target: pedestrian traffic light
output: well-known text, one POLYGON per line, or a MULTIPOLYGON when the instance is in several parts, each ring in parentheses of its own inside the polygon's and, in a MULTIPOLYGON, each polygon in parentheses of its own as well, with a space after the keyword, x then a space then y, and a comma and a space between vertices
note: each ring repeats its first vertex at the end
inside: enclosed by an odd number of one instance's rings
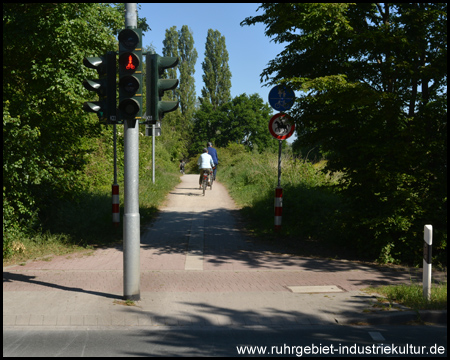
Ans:
POLYGON ((84 102, 83 106, 83 110, 96 113, 99 119, 102 123, 109 124, 117 123, 116 110, 116 57, 115 52, 108 52, 100 57, 85 57, 83 63, 87 68, 96 69, 100 79, 90 80, 87 79, 83 81, 83 85, 87 90, 96 92, 99 97, 99 101, 89 102, 84 102))
POLYGON ((121 119, 126 120, 141 120, 142 116, 142 30, 137 28, 133 29, 128 28, 120 31, 118 36, 119 44, 119 108, 121 119))
POLYGON ((163 118, 164 114, 168 112, 174 111, 178 108, 179 102, 177 101, 161 101, 162 96, 164 95, 164 91, 175 89, 179 83, 178 79, 160 79, 165 69, 175 67, 178 63, 178 57, 162 57, 157 54, 150 54, 147 58, 147 76, 146 80, 147 88, 147 105, 151 111, 146 111, 152 118, 151 123, 155 123, 163 118))

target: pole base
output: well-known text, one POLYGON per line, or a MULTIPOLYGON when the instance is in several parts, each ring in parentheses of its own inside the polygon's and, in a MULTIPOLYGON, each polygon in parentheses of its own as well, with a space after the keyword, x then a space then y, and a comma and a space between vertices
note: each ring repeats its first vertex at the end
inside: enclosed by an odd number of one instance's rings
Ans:
POLYGON ((133 295, 125 295, 123 296, 123 300, 127 300, 138 301, 140 300, 140 294, 137 294, 133 295))

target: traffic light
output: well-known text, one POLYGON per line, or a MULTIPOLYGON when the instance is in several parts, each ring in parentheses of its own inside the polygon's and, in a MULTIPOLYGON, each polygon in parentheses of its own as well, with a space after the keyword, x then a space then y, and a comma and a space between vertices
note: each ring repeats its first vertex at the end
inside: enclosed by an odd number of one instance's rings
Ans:
POLYGON ((87 79, 83 81, 83 85, 87 90, 96 92, 99 97, 99 101, 91 102, 85 102, 83 105, 83 110, 96 113, 100 121, 106 124, 117 123, 116 110, 116 57, 115 52, 108 52, 100 57, 84 57, 83 64, 89 68, 96 69, 100 79, 90 80, 87 79))
POLYGON ((164 95, 164 91, 175 89, 179 83, 178 79, 160 79, 165 69, 175 67, 178 63, 178 57, 162 57, 157 54, 150 54, 147 58, 147 76, 146 80, 147 86, 147 107, 151 110, 146 112, 152 117, 151 123, 155 123, 163 118, 164 114, 168 112, 175 111, 178 107, 179 101, 161 101, 162 96, 164 95))
POLYGON ((120 115, 122 120, 141 120, 142 116, 142 29, 131 29, 127 28, 120 31, 118 36, 119 44, 119 107, 120 115))

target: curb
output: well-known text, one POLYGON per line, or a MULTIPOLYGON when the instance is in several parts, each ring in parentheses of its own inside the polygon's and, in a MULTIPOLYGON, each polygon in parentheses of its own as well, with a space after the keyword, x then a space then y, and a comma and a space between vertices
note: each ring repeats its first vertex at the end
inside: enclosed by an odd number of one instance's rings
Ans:
POLYGON ((372 315, 353 317, 336 318, 335 320, 338 324, 345 325, 402 325, 409 322, 416 322, 434 325, 447 325, 447 310, 421 310, 417 311, 404 311, 387 314, 377 313, 372 315))

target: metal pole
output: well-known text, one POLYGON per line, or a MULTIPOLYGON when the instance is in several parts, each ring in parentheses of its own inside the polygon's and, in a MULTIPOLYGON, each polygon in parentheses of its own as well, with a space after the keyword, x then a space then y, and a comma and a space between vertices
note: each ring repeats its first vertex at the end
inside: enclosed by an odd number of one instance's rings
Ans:
MULTIPOLYGON (((140 300, 140 225, 139 202, 139 125, 135 119, 133 120, 128 120, 124 122, 124 221, 124 241, 123 245, 124 273, 123 283, 124 287, 124 299, 129 300, 140 300)), ((137 28, 137 18, 136 3, 125 3, 125 28, 137 28)))
POLYGON ((278 184, 276 189, 275 202, 275 231, 280 231, 281 229, 282 213, 282 198, 281 177, 281 162, 282 144, 282 140, 279 140, 278 164, 278 184))
POLYGON ((278 187, 282 186, 281 185, 281 162, 282 144, 282 140, 279 140, 279 144, 278 161, 278 187))
POLYGON ((116 124, 114 124, 113 127, 113 142, 114 160, 114 184, 117 184, 117 141, 116 124))
POLYGON ((119 186, 117 183, 117 146, 116 123, 113 126, 113 140, 114 162, 114 182, 112 186, 112 201, 113 207, 112 205, 113 217, 113 226, 118 227, 120 223, 120 217, 119 186))
POLYGON ((275 213, 274 226, 275 231, 279 231, 281 230, 282 216, 282 199, 283 201, 282 194, 282 189, 279 185, 276 189, 275 194, 275 213))
POLYGON ((154 185, 155 183, 155 144, 156 136, 155 131, 156 125, 154 124, 152 124, 152 181, 154 185))

